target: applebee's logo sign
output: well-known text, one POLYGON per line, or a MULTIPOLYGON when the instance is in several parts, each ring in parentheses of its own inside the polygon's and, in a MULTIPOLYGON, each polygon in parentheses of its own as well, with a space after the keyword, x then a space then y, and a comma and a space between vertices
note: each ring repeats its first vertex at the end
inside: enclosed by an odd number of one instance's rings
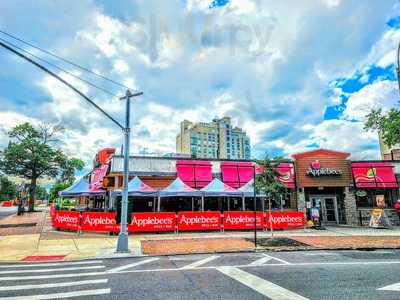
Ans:
POLYGON ((298 217, 284 216, 279 216, 275 217, 271 216, 271 220, 273 224, 290 223, 301 223, 303 222, 303 218, 299 216, 298 217))
MULTIPOLYGON (((233 224, 240 224, 254 222, 254 217, 243 216, 233 217, 229 214, 228 214, 225 220, 226 223, 233 224)), ((256 216, 256 222, 259 223, 261 222, 261 218, 258 216, 256 216)))
POLYGON ((84 224, 90 224, 91 226, 104 225, 112 225, 116 224, 116 223, 115 219, 112 219, 106 216, 106 217, 101 216, 99 217, 90 217, 88 214, 84 220, 83 219, 84 224))
POLYGON ((197 224, 211 224, 220 222, 218 217, 206 217, 202 216, 190 217, 185 217, 183 214, 180 220, 180 224, 192 225, 197 224))
POLYGON ((138 218, 135 216, 132 218, 131 225, 135 225, 139 227, 145 227, 149 225, 173 225, 174 218, 168 217, 163 218, 153 217, 142 218, 138 218))
POLYGON ((339 170, 328 168, 322 168, 320 162, 317 160, 316 160, 312 162, 311 163, 309 167, 306 171, 306 173, 307 175, 316 177, 323 176, 332 176, 341 175, 341 171, 339 170))
POLYGON ((57 214, 56 217, 57 222, 62 223, 78 223, 78 217, 74 217, 67 215, 61 215, 57 214))

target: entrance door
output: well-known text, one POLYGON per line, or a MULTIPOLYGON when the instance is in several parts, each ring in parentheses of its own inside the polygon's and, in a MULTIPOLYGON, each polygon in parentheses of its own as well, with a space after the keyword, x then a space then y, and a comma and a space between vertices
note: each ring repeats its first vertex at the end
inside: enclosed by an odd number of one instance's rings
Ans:
POLYGON ((320 208, 321 215, 321 219, 322 223, 327 224, 338 224, 338 219, 337 200, 336 196, 328 196, 322 195, 324 196, 310 196, 311 203, 313 207, 317 207, 320 208))

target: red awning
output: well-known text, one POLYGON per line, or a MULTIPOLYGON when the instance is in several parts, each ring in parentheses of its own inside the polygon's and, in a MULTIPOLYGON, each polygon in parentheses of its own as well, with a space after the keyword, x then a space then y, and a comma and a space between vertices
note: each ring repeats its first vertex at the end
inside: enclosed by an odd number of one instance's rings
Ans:
POLYGON ((183 182, 191 187, 197 188, 201 188, 205 186, 212 181, 212 166, 210 161, 185 160, 178 160, 176 163, 177 178, 178 176, 183 182))
POLYGON ((293 163, 280 163, 276 169, 277 171, 280 175, 277 179, 283 184, 287 186, 287 188, 295 188, 295 179, 294 167, 293 163))
POLYGON ((232 187, 237 188, 241 187, 252 179, 253 179, 253 162, 230 162, 226 161, 221 163, 221 171, 222 181, 232 187))
POLYGON ((389 162, 352 162, 352 171, 356 187, 361 188, 388 188, 392 187, 394 188, 399 187, 393 169, 393 165, 389 162))

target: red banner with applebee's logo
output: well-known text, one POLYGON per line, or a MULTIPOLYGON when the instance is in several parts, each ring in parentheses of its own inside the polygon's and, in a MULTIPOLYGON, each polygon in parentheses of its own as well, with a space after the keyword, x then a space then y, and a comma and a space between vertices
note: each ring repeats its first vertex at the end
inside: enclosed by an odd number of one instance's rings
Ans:
POLYGON ((204 230, 219 230, 221 227, 220 212, 214 212, 216 211, 210 212, 195 212, 190 211, 186 212, 178 212, 178 230, 181 231, 204 230))
POLYGON ((131 213, 131 222, 128 226, 129 232, 150 232, 150 231, 154 232, 161 231, 174 231, 176 226, 176 214, 173 212, 150 212, 146 213, 131 213))
POLYGON ((73 230, 77 231, 79 229, 80 221, 80 212, 74 211, 55 211, 54 215, 52 219, 53 223, 53 227, 58 228, 73 230))
MULTIPOLYGON (((224 230, 229 229, 254 229, 254 212, 248 211, 225 211, 223 215, 224 230)), ((263 228, 263 212, 256 212, 256 227, 259 229, 263 228)))
POLYGON ((279 212, 271 212, 271 223, 270 220, 270 214, 267 210, 266 215, 266 219, 265 226, 266 228, 270 228, 272 222, 272 228, 295 228, 304 227, 305 223, 305 221, 304 212, 297 211, 279 212))
POLYGON ((81 230, 86 231, 110 231, 108 232, 114 231, 116 223, 115 216, 116 218, 116 213, 114 212, 82 212, 82 217, 81 230))

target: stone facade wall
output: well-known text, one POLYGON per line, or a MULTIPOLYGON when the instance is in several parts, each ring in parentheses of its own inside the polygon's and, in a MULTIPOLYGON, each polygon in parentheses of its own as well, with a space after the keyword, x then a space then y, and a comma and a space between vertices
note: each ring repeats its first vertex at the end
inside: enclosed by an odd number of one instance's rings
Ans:
POLYGON ((345 186, 344 191, 344 196, 345 194, 344 201, 344 211, 346 223, 348 225, 356 226, 359 225, 358 222, 358 217, 357 212, 356 201, 354 191, 350 188, 345 186))
POLYGON ((297 207, 298 211, 302 211, 306 212, 305 201, 305 196, 304 189, 301 191, 303 192, 297 191, 297 207))
MULTIPOLYGON (((369 226, 369 222, 370 222, 372 208, 360 208, 358 209, 357 210, 357 222, 359 226, 360 224, 360 214, 361 216, 361 225, 364 226, 369 226)), ((392 225, 393 226, 400 226, 400 222, 399 217, 396 210, 394 209, 385 209, 385 213, 392 225)))

